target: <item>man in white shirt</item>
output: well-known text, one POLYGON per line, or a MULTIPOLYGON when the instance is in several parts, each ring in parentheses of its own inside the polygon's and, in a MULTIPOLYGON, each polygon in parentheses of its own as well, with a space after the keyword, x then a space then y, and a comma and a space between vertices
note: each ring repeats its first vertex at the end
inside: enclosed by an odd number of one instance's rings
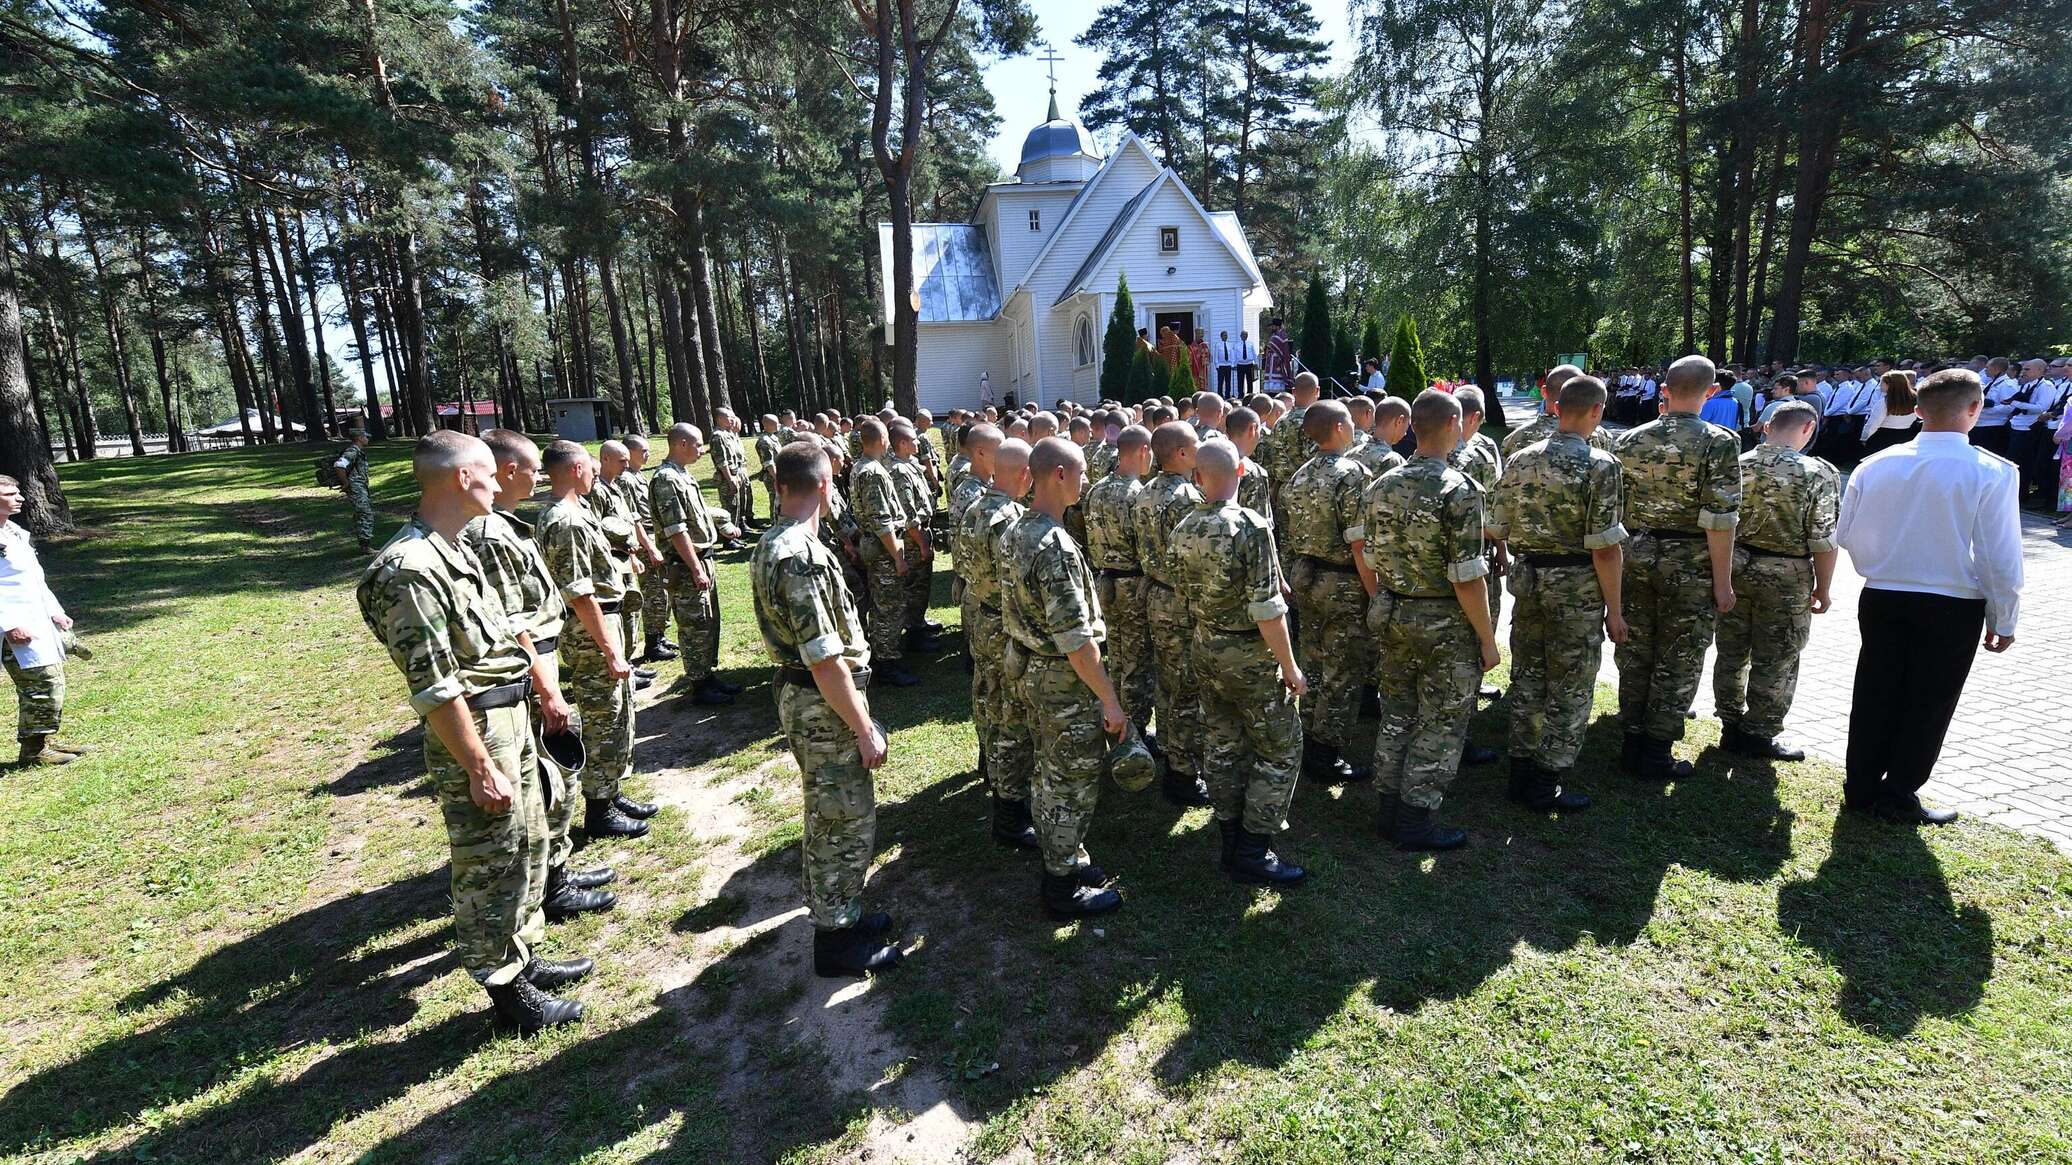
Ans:
POLYGON ((2019 391, 2010 401, 2012 412, 2009 419, 2010 441, 2007 456, 2019 468, 2024 498, 2043 492, 2047 476, 2049 490, 2054 494, 2057 483, 2052 427, 2038 423, 2059 405, 2061 389, 2047 374, 2048 366, 2042 359, 2032 358, 2020 365, 2019 391))
POLYGON ((1215 392, 1222 397, 1229 398, 1232 394, 1232 383, 1236 349, 1225 330, 1220 332, 1217 340, 1212 347, 1212 362, 1215 372, 1215 392))
POLYGON ((1248 332, 1241 331, 1236 350, 1236 366, 1239 385, 1239 397, 1250 396, 1258 364, 1258 353, 1254 344, 1250 341, 1248 332))
POLYGON ((2003 652, 2013 645, 2023 574, 2016 470, 2004 460, 1966 442, 1983 409, 1983 386, 1969 370, 1953 369, 1930 375, 1916 387, 1922 431, 1916 439, 1867 458, 1848 481, 1835 537, 1866 581, 1859 603, 1861 644, 1851 708, 1843 808, 1913 824, 1943 824, 1956 819, 1956 812, 1922 805, 1917 792, 1931 774, 1982 636, 1987 651, 2003 652))
POLYGON ((66 687, 64 665, 65 634, 74 624, 49 588, 28 532, 11 520, 24 506, 18 480, 0 474, 0 628, 4 628, 4 640, 0 640, 6 672, 18 691, 19 765, 63 765, 75 759, 86 750, 53 741, 61 723, 66 687))
POLYGON ((1987 371, 1981 378, 1984 385, 1984 403, 1978 423, 1970 432, 1970 443, 2003 456, 2007 455, 2011 437, 2010 422, 2014 412, 2012 400, 2020 391, 2020 384, 2014 376, 2008 374, 2010 360, 1996 356, 1988 362, 1987 371))

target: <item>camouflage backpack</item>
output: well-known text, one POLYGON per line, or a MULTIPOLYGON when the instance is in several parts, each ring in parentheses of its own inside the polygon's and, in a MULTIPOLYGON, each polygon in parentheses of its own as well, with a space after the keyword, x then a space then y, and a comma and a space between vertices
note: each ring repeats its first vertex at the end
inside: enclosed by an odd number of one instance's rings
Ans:
POLYGON ((314 473, 316 486, 340 491, 344 488, 341 484, 336 472, 336 462, 341 454, 336 450, 318 456, 314 461, 314 473))

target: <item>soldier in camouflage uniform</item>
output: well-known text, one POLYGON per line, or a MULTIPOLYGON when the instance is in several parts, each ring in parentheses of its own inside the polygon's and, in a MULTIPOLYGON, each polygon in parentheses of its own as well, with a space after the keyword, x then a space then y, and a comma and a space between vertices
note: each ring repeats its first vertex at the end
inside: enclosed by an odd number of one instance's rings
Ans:
POLYGON ((1837 559, 1836 527, 1840 502, 1839 476, 1831 464, 1801 452, 1812 438, 1820 416, 1810 405, 1789 401, 1770 415, 1763 443, 1741 457, 1743 493, 1734 568, 1735 609, 1720 617, 1714 675, 1714 702, 1723 725, 1722 748, 1757 758, 1802 760, 1804 751, 1777 739, 1794 698, 1800 658, 1810 631, 1811 617, 1830 608, 1829 588, 1837 559))
MULTIPOLYGON (((1501 444, 1500 455, 1507 461, 1521 449, 1550 437, 1558 427, 1558 409, 1561 389, 1569 379, 1584 374, 1575 365, 1563 364, 1549 370, 1545 377, 1542 400, 1542 413, 1531 422, 1509 433, 1501 444)), ((1612 434, 1600 428, 1592 431, 1587 442, 1594 448, 1616 455, 1616 446, 1612 434)))
POLYGON ((925 536, 919 517, 909 511, 888 461, 886 426, 875 417, 865 417, 856 428, 863 457, 851 467, 850 499, 860 532, 859 546, 870 602, 869 635, 877 680, 897 686, 909 686, 920 681, 902 663, 909 596, 904 579, 925 549, 925 536))
POLYGON ((1145 737, 1155 709, 1155 669, 1146 611, 1145 578, 1138 550, 1133 516, 1137 500, 1145 487, 1142 479, 1150 468, 1151 434, 1140 426, 1132 425, 1119 433, 1111 475, 1092 488, 1085 501, 1086 555, 1097 576, 1097 588, 1109 630, 1107 657, 1126 714, 1145 737))
POLYGON ((1119 908, 1120 895, 1105 886, 1106 874, 1091 862, 1083 843, 1099 794, 1099 782, 1111 737, 1122 738, 1129 724, 1101 659, 1105 627, 1091 569, 1062 523, 1065 508, 1080 495, 1084 456, 1068 441, 1051 436, 1031 453, 1032 504, 1001 538, 999 556, 1003 625, 1009 639, 1004 672, 1020 699, 1025 722, 1036 746, 1030 803, 1043 863, 1039 900, 1054 919, 1076 919, 1119 908))
POLYGON ((1258 459, 1267 471, 1272 488, 1272 506, 1276 532, 1284 557, 1284 568, 1289 564, 1286 556, 1289 551, 1284 494, 1295 473, 1318 454, 1316 443, 1304 433, 1304 420, 1309 408, 1317 402, 1320 389, 1315 375, 1306 371, 1296 375, 1293 386, 1294 406, 1277 422, 1258 446, 1258 459))
POLYGON ((1097 485, 1114 472, 1118 453, 1116 441, 1119 433, 1129 422, 1127 418, 1110 409, 1102 409, 1093 416, 1093 430, 1096 439, 1086 450, 1088 465, 1088 476, 1092 485, 1097 485))
POLYGON ((1239 504, 1265 519, 1270 530, 1274 525, 1273 488, 1270 473, 1252 457, 1262 438, 1262 425, 1257 412, 1249 407, 1231 409, 1225 419, 1225 434, 1240 454, 1240 473, 1236 498, 1239 504))
POLYGON ((915 434, 915 451, 909 458, 921 472, 927 491, 927 505, 924 510, 924 519, 933 517, 936 500, 942 496, 945 479, 945 462, 931 434, 935 427, 930 410, 920 409, 916 414, 911 426, 915 434))
POLYGON ((1662 781, 1690 775, 1691 765, 1672 756, 1672 743, 1683 736, 1685 717, 1695 695, 1717 616, 1733 610, 1733 540, 1741 498, 1740 444, 1735 432, 1702 421, 1696 413, 1715 384, 1715 366, 1703 356, 1688 356, 1673 363, 1662 385, 1663 415, 1620 435, 1616 449, 1624 471, 1625 507, 1633 537, 1625 549, 1623 591, 1630 636, 1617 650, 1620 717, 1625 736, 1621 767, 1642 779, 1662 781))
MULTIPOLYGON (((1464 439, 1457 445, 1448 462, 1469 476, 1483 490, 1485 514, 1490 511, 1495 487, 1502 473, 1503 459, 1498 444, 1482 430, 1486 415, 1485 397, 1478 386, 1464 385, 1454 391, 1463 409, 1464 439)), ((1509 572, 1503 542, 1491 537, 1486 539, 1489 573, 1485 576, 1492 626, 1497 625, 1500 619, 1503 589, 1502 580, 1509 572)), ((1463 758, 1464 765, 1491 763, 1501 756, 1496 751, 1470 742, 1463 758)), ((1480 697, 1493 700, 1501 697, 1501 690, 1484 682, 1480 687, 1480 697)))
POLYGON ((722 525, 708 506, 690 468, 703 453, 702 434, 692 425, 677 422, 668 432, 668 454, 650 482, 650 508, 653 538, 665 549, 663 567, 681 646, 681 655, 693 703, 703 706, 731 705, 742 688, 716 676, 720 617, 717 598, 717 552, 723 538, 737 531, 731 524, 722 525))
POLYGON ((1465 844, 1466 832, 1437 824, 1437 811, 1458 768, 1481 676, 1499 661, 1485 593, 1483 492, 1446 460, 1462 436, 1460 404, 1449 394, 1427 390, 1412 405, 1417 455, 1376 481, 1365 494, 1363 550, 1376 583, 1368 621, 1379 643, 1381 723, 1377 732, 1375 764, 1382 834, 1403 850, 1447 850, 1465 844))
POLYGON ((1296 650, 1313 688, 1303 707, 1305 730, 1304 776, 1334 784, 1367 780, 1373 771, 1344 759, 1358 712, 1360 687, 1374 671, 1374 644, 1362 626, 1372 579, 1364 556, 1363 495, 1369 480, 1366 471, 1347 454, 1353 437, 1347 410, 1336 401, 1311 403, 1302 421, 1319 453, 1284 486, 1277 501, 1287 532, 1285 552, 1300 628, 1296 650))
POLYGON ((0 474, 0 611, 5 613, 5 641, 0 647, 8 676, 17 689, 18 764, 28 766, 66 765, 89 751, 57 740, 66 696, 65 656, 68 651, 84 654, 72 637, 73 622, 50 588, 28 530, 11 520, 24 506, 19 480, 0 474))
MULTIPOLYGON (((712 450, 714 461, 714 481, 723 512, 737 529, 745 531, 753 520, 753 496, 747 473, 745 452, 739 436, 741 422, 730 408, 715 409, 715 430, 712 436, 712 450)), ((732 551, 744 548, 737 536, 726 541, 725 548, 732 551)))
POLYGON ((1152 454, 1161 471, 1144 486, 1133 501, 1130 519, 1143 580, 1145 614, 1153 663, 1157 733, 1168 766, 1161 790, 1170 802, 1185 807, 1208 804, 1206 787, 1201 778, 1204 744, 1199 693, 1192 662, 1192 625, 1186 602, 1176 589, 1178 579, 1166 549, 1170 533, 1201 500, 1190 480, 1199 441, 1190 425, 1171 419, 1152 431, 1152 454))
POLYGON ((1167 549, 1194 620, 1194 650, 1206 733, 1205 776, 1222 840, 1220 869, 1239 883, 1287 886, 1304 880, 1304 868, 1283 861, 1270 845, 1284 827, 1301 768, 1302 730, 1297 701, 1307 687, 1288 637, 1278 557, 1267 519, 1235 502, 1241 458, 1233 442, 1212 439, 1197 452, 1197 480, 1204 500, 1173 532, 1167 549))
POLYGON ((1552 436, 1521 449, 1508 460, 1495 492, 1488 523, 1490 537, 1506 541, 1515 604, 1511 629, 1511 686, 1509 716, 1510 798, 1540 812, 1588 807, 1589 797, 1563 787, 1581 749, 1595 690, 1603 637, 1608 631, 1615 644, 1626 638, 1622 601, 1622 545, 1627 535, 1623 522, 1621 465, 1617 458, 1590 444, 1588 438, 1603 416, 1607 395, 1602 381, 1579 375, 1563 380, 1560 424, 1552 436))
POLYGON ((1034 748, 1018 701, 1007 684, 1004 667, 1005 644, 1000 595, 1000 540, 1023 513, 1022 500, 1028 489, 1027 446, 1019 441, 1001 441, 996 427, 977 426, 970 441, 975 471, 988 479, 978 498, 966 509, 955 533, 954 552, 966 579, 961 608, 973 663, 972 712, 979 743, 980 771, 989 780, 994 808, 993 837, 1005 845, 1035 849, 1037 842, 1029 801, 1034 748))
MULTIPOLYGON (((527 436, 507 429, 490 429, 481 436, 495 457, 497 494, 492 512, 467 524, 461 539, 476 555, 488 587, 497 594, 512 622, 515 634, 531 655, 532 712, 550 734, 570 729, 573 710, 560 690, 557 648, 568 608, 533 539, 532 528, 513 509, 533 496, 540 467, 539 450, 527 436)), ((616 878, 610 867, 570 871, 577 788, 552 758, 542 751, 538 757, 545 794, 549 850, 543 905, 548 921, 556 921, 589 911, 611 909, 617 896, 601 888, 616 878)), ((620 794, 619 805, 629 816, 652 817, 656 807, 631 800, 620 794)))
MULTIPOLYGON (((773 515, 775 511, 774 472, 775 461, 781 446, 777 432, 777 417, 765 413, 758 420, 758 431, 752 439, 758 463, 753 478, 762 484, 773 515)), ((754 511, 754 503, 751 495, 745 507, 752 520, 754 511)), ((753 493, 745 488, 744 493, 753 493)))
POLYGON ((931 527, 935 495, 924 463, 918 459, 918 435, 905 421, 896 421, 888 431, 892 455, 888 462, 905 509, 920 523, 920 537, 915 554, 909 556, 908 569, 901 578, 906 602, 903 623, 910 648, 925 649, 933 636, 942 630, 941 624, 929 618, 935 570, 934 533, 931 527))
POLYGON ((645 471, 651 452, 647 439, 642 435, 629 433, 621 439, 627 450, 627 470, 619 480, 634 508, 643 542, 641 557, 644 569, 637 581, 640 589, 640 625, 643 631, 643 647, 639 662, 650 664, 678 658, 677 645, 667 638, 671 602, 664 565, 666 561, 654 536, 651 507, 651 473, 645 471))
POLYGON ((586 761, 582 781, 586 807, 583 829, 591 838, 645 836, 649 824, 627 815, 614 804, 624 780, 631 775, 634 734, 634 693, 631 667, 625 658, 619 612, 625 598, 623 566, 609 547, 604 531, 585 498, 595 490, 593 463, 581 446, 565 440, 550 443, 543 458, 553 500, 535 523, 535 538, 542 556, 574 618, 565 622, 559 645, 562 685, 578 710, 586 761))
POLYGON ((364 429, 354 429, 348 435, 349 443, 333 463, 332 468, 348 498, 353 511, 353 527, 360 551, 372 553, 376 548, 374 541, 374 515, 369 488, 367 446, 369 438, 364 429))
POLYGON ((641 666, 634 656, 634 645, 644 643, 644 597, 640 590, 649 567, 652 544, 647 535, 647 519, 631 489, 629 479, 630 451, 622 441, 608 440, 601 444, 595 462, 597 469, 595 487, 585 499, 606 536, 606 540, 621 569, 621 589, 625 596, 618 613, 621 642, 634 666, 635 690, 643 689, 657 675, 653 667, 641 666))
POLYGON ((476 557, 460 538, 467 523, 488 513, 495 496, 495 464, 488 447, 472 435, 437 430, 417 442, 413 468, 423 494, 416 515, 372 560, 355 593, 364 620, 406 679, 413 709, 423 718, 425 764, 451 847, 451 891, 458 961, 488 991, 498 1020, 526 1034, 581 1019, 582 1005, 546 993, 579 980, 593 968, 589 960, 548 961, 533 954, 546 929, 541 906, 550 842, 526 694, 530 657, 476 557))
POLYGON ((866 704, 870 654, 838 560, 827 550, 818 527, 832 493, 832 469, 819 445, 794 442, 772 460, 776 508, 753 554, 750 567, 755 613, 765 648, 777 665, 773 686, 780 725, 801 773, 803 792, 802 880, 814 934, 814 970, 821 977, 863 976, 896 965, 902 952, 882 939, 893 927, 888 914, 863 912, 862 893, 874 850, 875 798, 872 771, 883 764, 890 744, 866 704))

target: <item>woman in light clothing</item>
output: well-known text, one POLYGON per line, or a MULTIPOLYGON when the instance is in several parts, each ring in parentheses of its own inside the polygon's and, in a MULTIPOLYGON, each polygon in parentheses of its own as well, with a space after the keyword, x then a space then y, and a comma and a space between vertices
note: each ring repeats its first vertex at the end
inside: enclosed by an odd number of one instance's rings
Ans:
POLYGON ((41 565, 27 531, 11 520, 24 506, 18 480, 0 474, 0 628, 5 628, 0 647, 7 673, 18 690, 19 763, 23 765, 63 765, 75 759, 85 750, 55 743, 52 738, 60 727, 65 691, 64 657, 71 620, 47 585, 41 565))
POLYGON ((1919 427, 1914 388, 1916 373, 1910 370, 1895 369, 1885 373, 1881 379, 1881 388, 1874 398, 1863 431, 1864 455, 1868 456, 1895 445, 1913 440, 1919 427))

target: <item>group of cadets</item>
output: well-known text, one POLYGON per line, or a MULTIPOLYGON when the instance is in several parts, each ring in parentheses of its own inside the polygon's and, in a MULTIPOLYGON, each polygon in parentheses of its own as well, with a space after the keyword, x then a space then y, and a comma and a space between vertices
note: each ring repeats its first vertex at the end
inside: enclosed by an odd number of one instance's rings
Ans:
POLYGON ((681 653, 692 700, 720 705, 740 690, 715 675, 715 553, 754 519, 753 482, 762 483, 771 513, 748 570, 781 724, 804 781, 803 871, 817 974, 864 975, 899 961, 894 920, 862 908, 874 826, 873 777, 890 746, 867 701, 870 682, 916 683, 903 658, 941 630, 927 618, 937 547, 948 538, 968 655, 978 768, 991 792, 995 840, 1040 854, 1039 905, 1065 921, 1116 910, 1123 900, 1084 846, 1103 773, 1127 789, 1160 783, 1175 805, 1211 807, 1220 838, 1217 868, 1237 883, 1294 886, 1307 871, 1276 853, 1299 780, 1376 785, 1379 834, 1401 851, 1447 850, 1467 841, 1439 812, 1458 769, 1499 755, 1466 739, 1485 673, 1496 664, 1502 578, 1513 593, 1508 797, 1535 812, 1575 812, 1591 802, 1569 782, 1587 725, 1603 638, 1617 645, 1623 772, 1655 782, 1690 774, 1673 752, 1716 632, 1716 695, 1729 751, 1782 760, 1802 755, 1779 739, 1811 613, 1826 610, 1839 496, 1835 470, 1804 453, 1818 415, 1803 403, 1774 412, 1755 451, 1696 415, 1715 383, 1712 363, 1692 355, 1667 370, 1661 418, 1612 437, 1601 430, 1607 386, 1567 365, 1548 374, 1543 415, 1498 445, 1480 430, 1487 405, 1474 387, 1402 399, 1323 400, 1306 372, 1279 398, 1257 393, 1236 408, 1215 395, 1129 407, 951 411, 945 466, 928 416, 761 416, 751 479, 731 413, 718 417, 713 452, 723 514, 710 510, 689 470, 707 448, 698 428, 674 425, 663 464, 643 477, 644 441, 607 442, 597 460, 566 440, 539 451, 523 435, 434 433, 419 443, 415 467, 424 498, 416 518, 374 558, 359 588, 364 617, 404 672, 427 726, 425 754, 454 848, 453 896, 463 960, 506 1021, 527 1032, 581 1015, 552 991, 587 974, 589 962, 535 956, 545 921, 612 905, 611 870, 568 868, 578 786, 587 835, 637 837, 654 811, 621 791, 631 769, 635 642, 649 661, 681 653), (545 471, 552 501, 531 527, 513 512, 545 471), (1351 755, 1364 697, 1380 720, 1371 758, 1351 755), (673 612, 680 644, 664 639, 661 612, 673 612))

